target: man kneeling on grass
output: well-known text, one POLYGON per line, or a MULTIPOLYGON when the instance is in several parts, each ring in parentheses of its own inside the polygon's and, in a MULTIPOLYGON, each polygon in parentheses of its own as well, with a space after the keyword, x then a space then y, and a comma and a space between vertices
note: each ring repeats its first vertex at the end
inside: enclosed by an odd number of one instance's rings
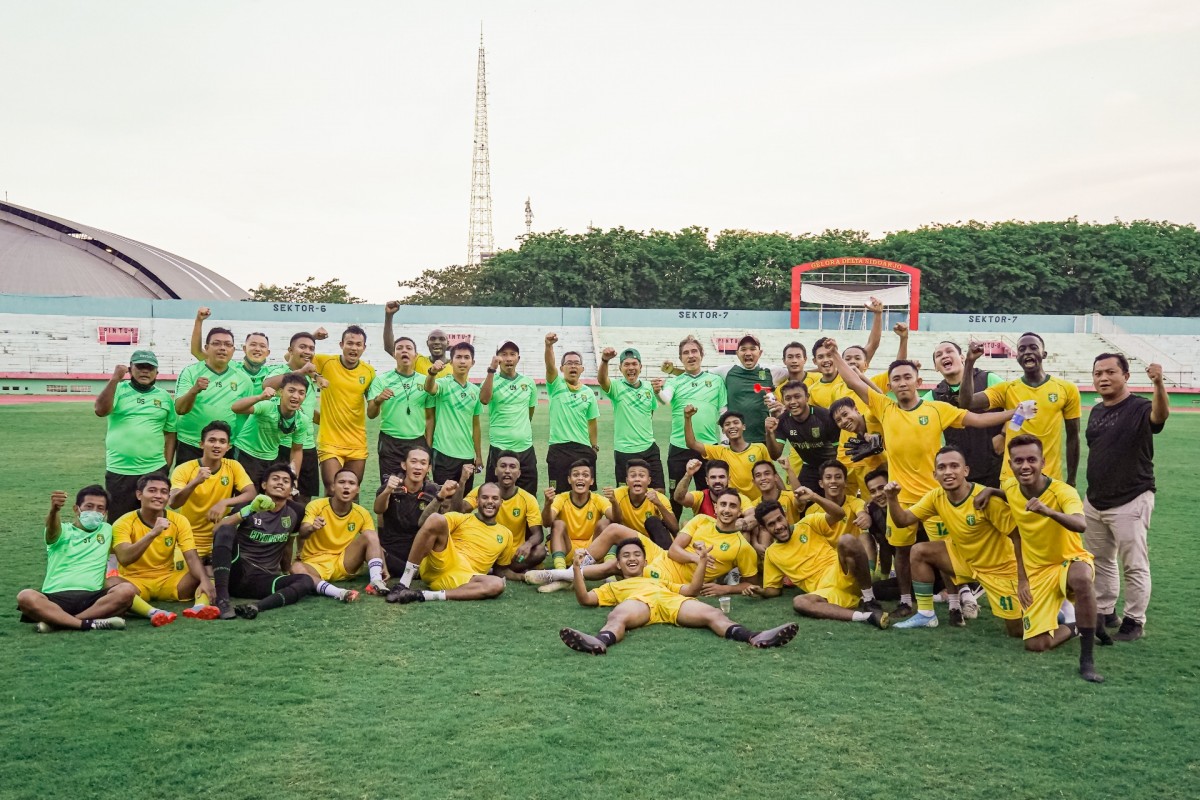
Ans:
POLYGON ((49 633, 58 629, 79 630, 120 630, 125 628, 125 621, 120 615, 129 609, 138 592, 130 583, 120 582, 105 589, 105 574, 112 541, 112 527, 105 521, 109 497, 103 486, 91 485, 80 490, 76 498, 74 523, 60 521, 60 511, 68 498, 64 491, 51 492, 50 509, 45 521, 44 535, 47 557, 46 575, 41 590, 25 589, 18 593, 17 600, 22 622, 36 623, 36 632, 49 633))
MULTIPOLYGON (((642 540, 629 537, 618 544, 617 557, 621 578, 589 591, 585 583, 583 568, 584 552, 576 551, 573 564, 573 586, 578 602, 584 607, 613 606, 603 629, 595 637, 571 628, 562 629, 559 636, 567 646, 580 652, 599 655, 623 639, 627 630, 658 623, 667 623, 683 627, 708 628, 718 636, 762 648, 782 646, 790 642, 797 632, 797 624, 790 623, 762 632, 754 632, 731 620, 717 608, 694 599, 704 584, 704 570, 695 569, 687 585, 671 583, 644 576, 646 556, 642 540)), ((695 542, 694 547, 697 556, 704 562, 710 552, 703 542, 695 542)))

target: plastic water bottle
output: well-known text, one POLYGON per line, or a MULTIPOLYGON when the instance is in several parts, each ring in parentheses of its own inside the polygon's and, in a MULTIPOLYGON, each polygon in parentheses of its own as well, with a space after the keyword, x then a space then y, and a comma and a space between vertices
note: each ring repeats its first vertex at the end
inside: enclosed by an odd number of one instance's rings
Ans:
POLYGON ((1010 419, 1008 424, 1010 429, 1015 432, 1020 430, 1025 419, 1023 404, 1018 404, 1013 417, 1010 419))

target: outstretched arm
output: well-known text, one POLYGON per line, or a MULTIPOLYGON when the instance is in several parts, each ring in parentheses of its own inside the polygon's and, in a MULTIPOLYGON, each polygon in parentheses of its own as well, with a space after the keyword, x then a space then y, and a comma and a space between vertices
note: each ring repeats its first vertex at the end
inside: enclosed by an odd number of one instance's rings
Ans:
POLYGON ((394 300, 386 302, 385 309, 385 315, 383 331, 383 346, 386 352, 390 355, 394 355, 395 347, 395 343, 393 323, 393 318, 400 307, 400 303, 394 300))
POLYGON ((594 592, 587 589, 582 570, 582 560, 584 551, 577 550, 574 555, 572 567, 573 575, 572 584, 577 601, 581 606, 590 607, 595 607, 599 605, 598 598, 594 592))
POLYGON ((547 386, 558 378, 558 372, 555 356, 554 347, 558 339, 558 335, 552 332, 545 335, 544 357, 546 380, 547 386))
POLYGON ((126 365, 119 364, 114 367, 112 375, 94 402, 94 414, 99 417, 104 417, 111 413, 113 409, 116 390, 129 371, 126 365))
POLYGON ((1163 377, 1161 364, 1152 363, 1147 368, 1147 375, 1153 386, 1152 407, 1150 417, 1151 424, 1163 425, 1169 416, 1169 398, 1163 377))
POLYGON ((968 344, 968 350, 964 358, 964 368, 958 396, 958 403, 960 407, 975 411, 984 411, 990 406, 985 392, 976 392, 974 388, 974 371, 975 363, 979 357, 983 355, 983 344, 973 341, 968 344))
POLYGON ((202 342, 202 329, 203 323, 211 314, 211 310, 206 307, 201 307, 198 311, 195 318, 190 340, 190 352, 196 360, 203 361, 206 355, 202 342))
POLYGON ((864 349, 866 354, 866 363, 870 364, 881 342, 882 324, 885 309, 881 301, 876 298, 872 297, 866 307, 872 312, 872 324, 867 343, 864 349))

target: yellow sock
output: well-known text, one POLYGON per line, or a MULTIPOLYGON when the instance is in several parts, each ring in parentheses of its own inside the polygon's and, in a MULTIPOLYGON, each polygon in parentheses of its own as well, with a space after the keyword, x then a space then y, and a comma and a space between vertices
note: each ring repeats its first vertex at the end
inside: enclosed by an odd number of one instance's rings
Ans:
POLYGON ((149 618, 154 610, 147 601, 143 600, 139 595, 134 598, 131 609, 134 613, 144 617, 149 618))
POLYGON ((195 605, 201 606, 211 605, 211 600, 207 594, 201 591, 197 591, 195 595, 195 605))
POLYGON ((565 553, 561 552, 554 552, 552 555, 554 569, 566 569, 566 562, 565 553))
POLYGON ((933 591, 933 584, 914 581, 913 588, 918 610, 932 613, 934 612, 933 591))

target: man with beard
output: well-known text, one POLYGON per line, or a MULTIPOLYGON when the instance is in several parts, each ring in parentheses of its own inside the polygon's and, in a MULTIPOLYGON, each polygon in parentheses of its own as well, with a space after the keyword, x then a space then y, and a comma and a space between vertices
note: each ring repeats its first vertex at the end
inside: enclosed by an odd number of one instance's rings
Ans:
MULTIPOLYGON (((715 498, 719 492, 729 487, 730 468, 728 463, 722 460, 714 459, 706 461, 692 459, 686 466, 684 477, 676 487, 672 500, 674 505, 691 510, 694 514, 712 516, 715 512, 715 498), (704 488, 689 492, 692 478, 702 471, 704 475, 704 488)), ((753 509, 753 503, 745 495, 740 495, 743 510, 753 509)))
MULTIPOLYGON (((520 487, 522 466, 519 454, 508 450, 499 452, 495 460, 496 481, 489 481, 500 487, 501 505, 496 518, 512 532, 512 542, 513 552, 500 560, 508 564, 500 571, 507 579, 520 580, 525 571, 540 565, 545 559, 547 554, 542 515, 535 497, 520 487)), ((476 487, 464 500, 465 510, 469 512, 476 509, 480 488, 476 487)))
POLYGON ((394 352, 396 366, 394 370, 378 373, 371 383, 368 392, 367 415, 369 419, 381 418, 377 447, 378 466, 381 484, 391 475, 402 475, 404 461, 410 448, 419 444, 428 446, 426 439, 426 410, 429 404, 429 396, 425 390, 426 377, 414 371, 417 355, 415 342, 406 336, 395 341, 394 352))
MULTIPOLYGON (((433 329, 427 336, 426 343, 429 355, 417 355, 414 367, 415 371, 422 376, 426 375, 434 362, 440 360, 445 364, 435 376, 440 379, 452 374, 452 367, 446 358, 449 347, 449 339, 447 334, 440 329, 433 329)), ((382 336, 384 349, 389 355, 394 354, 395 346, 393 319, 401 306, 400 302, 395 300, 386 302, 384 327, 382 336)))
POLYGON ((166 391, 156 385, 158 361, 154 353, 148 350, 138 350, 131 355, 129 368, 122 364, 116 366, 111 377, 94 402, 94 412, 99 417, 107 417, 105 485, 111 499, 108 510, 114 520, 135 509, 138 505, 135 495, 137 482, 143 476, 164 471, 171 464, 175 454, 177 418, 174 402, 166 391))

